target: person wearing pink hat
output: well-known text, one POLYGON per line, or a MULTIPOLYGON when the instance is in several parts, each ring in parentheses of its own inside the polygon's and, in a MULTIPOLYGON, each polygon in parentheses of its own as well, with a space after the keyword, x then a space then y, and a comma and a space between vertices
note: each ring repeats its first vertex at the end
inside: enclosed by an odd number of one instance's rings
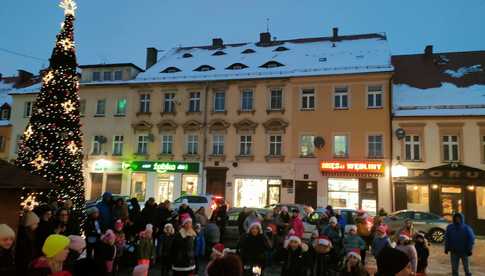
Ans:
POLYGON ((391 242, 388 236, 387 235, 387 230, 385 226, 381 225, 376 230, 376 234, 373 241, 372 246, 372 252, 373 256, 377 258, 382 250, 383 249, 391 246, 391 242))
POLYGON ((116 249, 115 242, 116 236, 112 230, 107 230, 104 235, 100 237, 101 242, 97 243, 94 252, 94 259, 98 266, 103 268, 104 274, 102 275, 113 275, 114 271, 114 262, 116 254, 116 249))
POLYGON ((300 237, 295 235, 291 235, 285 240, 284 247, 279 258, 283 260, 282 272, 281 273, 282 276, 303 275, 308 275, 310 261, 310 257, 308 251, 308 246, 301 241, 300 237))
POLYGON ((269 242, 267 238, 263 233, 261 224, 258 222, 253 222, 249 227, 247 233, 240 238, 239 245, 240 254, 245 270, 252 271, 253 268, 258 267, 263 271, 266 263, 266 252, 270 247, 269 242))
POLYGON ((181 225, 180 230, 176 234, 173 242, 172 249, 172 268, 174 276, 187 276, 193 274, 196 267, 195 262, 195 243, 196 233, 193 228, 192 223, 192 219, 189 213, 185 213, 181 215, 180 214, 179 218, 181 225))
POLYGON ((320 236, 314 240, 312 245, 313 247, 313 251, 311 271, 311 275, 334 275, 338 270, 339 258, 336 252, 333 247, 332 241, 328 237, 324 236, 320 236))
POLYGON ((403 252, 408 256, 411 266, 412 271, 415 273, 417 272, 417 265, 418 261, 417 252, 415 246, 413 245, 411 237, 404 234, 401 234, 398 239, 396 249, 397 249, 403 252))
POLYGON ((150 263, 155 260, 156 252, 155 245, 153 239, 153 227, 151 224, 147 224, 144 230, 139 233, 139 240, 136 247, 136 254, 139 265, 146 265, 150 266, 150 263))
POLYGON ((343 276, 364 276, 368 275, 368 274, 364 267, 362 262, 361 257, 362 252, 357 248, 356 248, 347 252, 344 262, 344 265, 340 275, 343 276))

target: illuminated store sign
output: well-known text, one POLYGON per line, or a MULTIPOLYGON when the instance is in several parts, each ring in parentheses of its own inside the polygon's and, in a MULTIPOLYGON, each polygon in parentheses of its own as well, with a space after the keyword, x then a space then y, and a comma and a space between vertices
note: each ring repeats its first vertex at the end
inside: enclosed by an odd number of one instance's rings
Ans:
POLYGON ((123 162, 123 169, 127 170, 136 171, 153 171, 161 173, 199 173, 199 163, 170 162, 145 161, 133 161, 131 162, 123 162))
POLYGON ((322 161, 320 164, 320 171, 327 173, 342 173, 363 174, 384 174, 385 167, 384 162, 368 161, 322 161))

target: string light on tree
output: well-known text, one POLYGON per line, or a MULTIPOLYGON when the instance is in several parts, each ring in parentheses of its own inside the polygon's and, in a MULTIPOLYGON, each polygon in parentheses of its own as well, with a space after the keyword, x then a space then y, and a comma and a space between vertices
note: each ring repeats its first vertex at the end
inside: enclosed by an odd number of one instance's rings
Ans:
POLYGON ((61 104, 64 109, 64 111, 66 114, 71 112, 75 110, 75 108, 74 103, 70 100, 67 101, 61 104))
POLYGON ((25 129, 24 136, 26 140, 27 138, 27 140, 31 138, 29 137, 31 137, 33 133, 32 127, 30 124, 26 130, 25 129))
POLYGON ((26 196, 28 197, 21 197, 21 201, 20 205, 22 209, 23 210, 28 211, 32 211, 35 207, 39 205, 39 203, 37 200, 37 198, 36 193, 31 193, 26 196))
POLYGON ((40 153, 39 155, 37 155, 36 159, 35 159, 30 163, 37 169, 35 170, 40 170, 49 162, 44 159, 40 153))
POLYGON ((71 141, 68 146, 67 148, 70 152, 73 155, 77 153, 79 149, 75 143, 74 141, 71 141))
POLYGON ((43 83, 46 84, 50 83, 53 78, 54 78, 54 73, 53 75, 52 71, 50 71, 44 75, 43 79, 43 83))
POLYGON ((64 51, 70 51, 73 47, 74 49, 74 42, 69 39, 70 38, 66 38, 61 40, 57 43, 60 44, 62 48, 63 46, 64 51))

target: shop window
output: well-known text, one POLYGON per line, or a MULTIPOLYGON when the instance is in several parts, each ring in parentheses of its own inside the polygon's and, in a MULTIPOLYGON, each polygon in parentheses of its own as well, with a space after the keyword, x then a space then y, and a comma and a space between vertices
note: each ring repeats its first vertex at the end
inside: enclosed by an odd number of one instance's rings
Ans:
POLYGON ((163 109, 164 113, 171 113, 175 112, 175 93, 166 93, 164 96, 164 107, 163 109))
POLYGON ((124 97, 123 99, 118 99, 116 105, 116 111, 115 115, 118 116, 125 116, 126 114, 127 101, 124 97))
POLYGON ((222 135, 214 135, 213 138, 213 147, 212 154, 215 155, 224 155, 224 136, 222 135))
POLYGON ((371 158, 382 158, 383 156, 383 136, 381 135, 369 135, 368 138, 368 157, 371 158))
POLYGON ((200 92, 191 92, 189 96, 189 112, 200 112, 200 92))
POLYGON ((302 135, 300 138, 300 156, 303 157, 310 157, 314 156, 315 147, 314 142, 315 136, 311 135, 302 135))
POLYGON ((280 135, 271 135, 269 141, 269 155, 272 156, 281 156, 282 154, 282 136, 280 135))
POLYGON ((248 156, 252 154, 252 136, 250 135, 241 135, 240 138, 240 155, 243 156, 248 156))
POLYGON ((269 109, 272 110, 282 110, 283 106, 283 92, 281 88, 275 88, 270 90, 270 104, 269 109))
POLYGON ((137 154, 141 155, 145 155, 148 154, 148 150, 149 136, 147 135, 139 135, 138 137, 137 150, 137 154))
POLYGON ((367 96, 368 109, 369 108, 382 108, 383 106, 383 90, 382 85, 373 85, 368 87, 367 96))
POLYGON ((183 176, 182 189, 182 195, 196 195, 198 191, 197 190, 198 177, 195 175, 185 175, 183 176))
POLYGON ((334 156, 337 157, 341 157, 343 158, 348 157, 348 137, 345 135, 335 135, 334 138, 334 146, 333 144, 334 156))
POLYGON ((96 111, 95 116, 96 116, 100 117, 105 116, 106 110, 106 99, 99 99, 101 100, 97 100, 96 107, 96 111))
POLYGON ((173 136, 171 135, 162 135, 162 139, 161 152, 163 154, 173 154, 173 136))
POLYGON ((336 87, 334 91, 334 108, 337 109, 347 109, 349 105, 348 104, 348 87, 346 86, 342 86, 344 87, 336 87))
POLYGON ((443 157, 444 162, 445 161, 458 161, 459 159, 459 145, 458 136, 454 135, 444 135, 446 136, 442 136, 443 157))
POLYGON ((144 93, 139 95, 139 106, 140 104, 139 112, 142 113, 149 113, 150 111, 150 94, 144 93))
POLYGON ((137 198, 139 202, 144 202, 145 200, 146 189, 147 175, 144 173, 133 173, 132 176, 132 186, 131 196, 137 198))
POLYGON ((250 89, 246 89, 242 91, 241 98, 241 110, 244 111, 252 111, 253 109, 253 91, 250 89))
POLYGON ((174 188, 175 176, 172 174, 158 174, 158 202, 163 202, 167 200, 172 201, 173 201, 174 194, 174 188))
POLYGON ((124 137, 120 135, 113 137, 113 155, 120 156, 123 154, 123 149, 124 137))
POLYGON ((421 159, 421 141, 420 136, 416 135, 406 135, 404 140, 405 150, 405 160, 408 161, 420 161, 421 159))
POLYGON ((253 179, 235 179, 235 206, 257 207, 262 208, 266 206, 267 200, 267 179, 253 179))
POLYGON ((219 91, 214 93, 214 112, 224 112, 225 110, 225 92, 221 91, 219 91))
POLYGON ((408 185, 406 186, 407 192, 407 209, 425 212, 429 212, 429 189, 428 185, 408 185))
POLYGON ((480 219, 485 220, 485 187, 476 187, 476 192, 477 210, 477 218, 480 219))
POLYGON ((315 108, 315 90, 313 89, 303 89, 301 93, 301 110, 314 110, 315 108))
POLYGON ((353 209, 359 209, 359 179, 350 179, 328 178, 328 195, 329 205, 332 205, 333 207, 353 209))

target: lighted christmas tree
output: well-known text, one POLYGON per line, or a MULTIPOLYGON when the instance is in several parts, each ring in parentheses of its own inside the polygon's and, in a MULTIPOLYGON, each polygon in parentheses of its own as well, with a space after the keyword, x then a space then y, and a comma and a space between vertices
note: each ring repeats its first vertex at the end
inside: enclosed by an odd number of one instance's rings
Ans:
POLYGON ((82 170, 82 134, 80 130, 80 121, 79 80, 76 70, 77 64, 73 28, 73 24, 75 17, 76 3, 72 0, 62 0, 60 5, 64 10, 65 18, 57 37, 57 41, 50 60, 50 65, 43 75, 40 93, 33 105, 32 115, 23 135, 16 162, 18 166, 26 169, 32 173, 43 176, 51 184, 51 188, 44 199, 50 202, 69 199, 73 201, 75 214, 81 221, 85 203, 84 184, 82 170))

